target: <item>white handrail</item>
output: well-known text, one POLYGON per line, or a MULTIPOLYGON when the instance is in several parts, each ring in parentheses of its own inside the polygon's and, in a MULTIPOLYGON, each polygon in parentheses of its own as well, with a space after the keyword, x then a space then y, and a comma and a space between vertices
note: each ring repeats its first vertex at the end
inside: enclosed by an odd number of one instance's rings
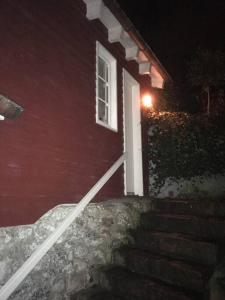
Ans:
POLYGON ((98 192, 116 171, 123 163, 126 158, 125 152, 113 165, 102 177, 91 189, 82 199, 70 214, 66 218, 56 229, 31 255, 24 263, 16 272, 2 287, 0 291, 0 300, 6 300, 14 292, 19 285, 33 269, 42 258, 54 244, 58 239, 78 216, 83 210, 90 202, 98 192))

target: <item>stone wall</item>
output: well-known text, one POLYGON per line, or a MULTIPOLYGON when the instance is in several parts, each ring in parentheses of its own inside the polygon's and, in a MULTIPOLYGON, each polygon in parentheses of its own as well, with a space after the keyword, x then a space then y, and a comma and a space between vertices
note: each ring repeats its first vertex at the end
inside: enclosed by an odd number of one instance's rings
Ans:
MULTIPOLYGON (((132 240, 128 232, 129 228, 134 228, 138 226, 139 222, 140 213, 151 209, 151 202, 142 198, 130 198, 128 199, 116 199, 100 203, 90 204, 78 218, 74 222, 53 247, 40 262, 17 290, 9 299, 18 300, 24 299, 29 300, 54 300, 69 299, 70 293, 92 285, 94 284, 92 276, 93 272, 100 266, 112 263, 112 250, 132 240)), ((0 228, 0 286, 2 286, 9 278, 22 264, 37 247, 57 226, 76 205, 61 205, 56 207, 48 212, 33 225, 0 228)))

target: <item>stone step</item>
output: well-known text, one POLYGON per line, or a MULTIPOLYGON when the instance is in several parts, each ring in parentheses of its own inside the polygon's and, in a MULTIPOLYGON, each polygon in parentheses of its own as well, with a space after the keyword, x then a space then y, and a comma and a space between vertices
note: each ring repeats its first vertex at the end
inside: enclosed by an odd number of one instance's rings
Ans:
POLYGON ((189 290, 200 292, 204 291, 206 281, 209 277, 209 269, 198 265, 193 266, 193 265, 177 260, 173 260, 170 258, 166 258, 162 256, 152 254, 148 252, 139 249, 124 247, 115 251, 115 257, 119 259, 117 261, 122 261, 125 267, 132 271, 136 273, 145 275, 152 278, 156 279, 171 285, 180 287, 189 290))
POLYGON ((206 216, 212 216, 220 218, 225 217, 225 201, 200 200, 196 200, 170 199, 153 199, 152 202, 152 207, 154 211, 159 211, 162 213, 178 214, 187 215, 192 215, 208 217, 206 216))
POLYGON ((176 259, 186 260, 187 261, 205 265, 212 266, 216 265, 219 260, 219 249, 218 245, 211 243, 196 240, 192 240, 190 236, 180 234, 176 233, 167 233, 155 231, 145 230, 137 230, 134 234, 136 246, 139 248, 150 251, 152 253, 159 254, 176 259))
POLYGON ((108 291, 106 290, 104 290, 98 287, 91 287, 91 288, 80 291, 79 292, 72 295, 71 294, 69 300, 123 300, 123 298, 114 295, 108 291))
POLYGON ((130 271, 122 267, 114 267, 104 271, 104 277, 103 281, 106 286, 116 294, 122 297, 127 300, 194 300, 198 300, 202 299, 200 294, 191 294, 163 283, 149 278, 139 274, 130 271))
POLYGON ((141 218, 141 225, 145 228, 158 231, 171 232, 178 233, 187 234, 191 236, 196 239, 211 241, 217 241, 224 242, 225 238, 225 220, 219 220, 212 218, 205 219, 200 217, 193 216, 187 215, 182 215, 162 214, 154 212, 149 212, 143 214, 141 218))

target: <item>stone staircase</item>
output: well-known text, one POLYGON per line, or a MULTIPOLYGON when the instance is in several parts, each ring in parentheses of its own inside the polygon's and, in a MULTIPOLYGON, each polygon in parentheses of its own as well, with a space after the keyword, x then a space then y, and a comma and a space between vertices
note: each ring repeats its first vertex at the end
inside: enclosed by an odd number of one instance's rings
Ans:
POLYGON ((114 260, 114 265, 102 268, 98 275, 100 288, 95 287, 82 291, 75 295, 71 295, 70 300, 120 300, 194 300, 209 299, 209 281, 217 264, 225 254, 223 244, 225 240, 225 204, 221 201, 193 201, 165 199, 163 200, 158 199, 152 200, 153 206, 152 211, 142 215, 140 227, 133 234, 135 242, 115 251, 114 260))

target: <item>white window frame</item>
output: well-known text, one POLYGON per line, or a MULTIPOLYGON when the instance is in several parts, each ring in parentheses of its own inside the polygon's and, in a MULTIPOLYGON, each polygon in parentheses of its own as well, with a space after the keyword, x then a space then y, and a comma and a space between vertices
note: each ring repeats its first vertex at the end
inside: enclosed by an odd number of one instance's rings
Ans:
POLYGON ((118 131, 117 116, 117 64, 116 60, 105 47, 103 47, 97 40, 96 45, 96 123, 116 132, 118 131), (108 66, 108 100, 108 120, 109 121, 105 122, 99 119, 98 112, 99 95, 98 88, 99 73, 98 72, 98 60, 99 56, 108 66))

